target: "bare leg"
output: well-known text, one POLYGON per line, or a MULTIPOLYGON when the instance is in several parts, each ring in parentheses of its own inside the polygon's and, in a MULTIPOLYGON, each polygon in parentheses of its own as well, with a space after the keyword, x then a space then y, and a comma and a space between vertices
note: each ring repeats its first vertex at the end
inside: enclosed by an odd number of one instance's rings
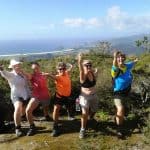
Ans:
POLYGON ((85 129, 87 124, 88 117, 89 113, 89 109, 82 108, 82 112, 81 123, 81 129, 85 129))
POLYGON ((26 116, 28 121, 30 125, 33 125, 34 123, 33 118, 33 114, 32 114, 35 109, 36 109, 39 104, 39 102, 34 98, 32 98, 29 102, 26 109, 26 116))
POLYGON ((17 100, 14 104, 15 111, 14 112, 14 120, 16 128, 18 126, 20 126, 21 121, 22 107, 23 106, 22 102, 18 101, 17 100))
POLYGON ((54 137, 59 135, 60 133, 58 126, 59 114, 59 113, 61 106, 57 104, 55 106, 54 104, 53 117, 54 122, 53 126, 53 130, 51 135, 54 137))
POLYGON ((124 118, 124 107, 122 106, 118 106, 120 107, 117 107, 116 120, 116 124, 120 126, 121 125, 123 124, 124 118))
POLYGON ((60 105, 54 105, 53 115, 53 119, 55 123, 58 123, 59 116, 59 112, 61 107, 60 105))

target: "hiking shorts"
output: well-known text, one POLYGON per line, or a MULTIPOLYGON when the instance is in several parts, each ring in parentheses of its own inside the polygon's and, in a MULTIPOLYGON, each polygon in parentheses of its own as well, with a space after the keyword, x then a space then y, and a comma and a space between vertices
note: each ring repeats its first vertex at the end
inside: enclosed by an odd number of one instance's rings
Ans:
POLYGON ((31 98, 29 98, 25 100, 21 97, 13 97, 12 102, 14 104, 16 103, 14 102, 20 101, 18 102, 22 102, 25 107, 28 103, 30 99, 31 98))
POLYGON ((114 96, 114 105, 117 107, 124 107, 125 106, 125 102, 126 100, 124 96, 114 96))
POLYGON ((93 112, 96 112, 98 108, 98 99, 96 94, 87 95, 83 94, 82 93, 79 97, 80 103, 81 108, 89 109, 93 112))
POLYGON ((54 101, 54 105, 58 105, 63 106, 64 105, 68 108, 70 106, 70 102, 69 97, 60 97, 60 98, 55 95, 54 101))

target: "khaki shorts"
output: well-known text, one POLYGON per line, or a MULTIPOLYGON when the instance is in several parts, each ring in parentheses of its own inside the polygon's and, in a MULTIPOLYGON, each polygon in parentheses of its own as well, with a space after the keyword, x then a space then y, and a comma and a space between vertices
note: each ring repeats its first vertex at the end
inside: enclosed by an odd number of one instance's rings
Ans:
POLYGON ((82 93, 79 97, 80 103, 81 108, 89 109, 93 112, 96 112, 98 108, 98 99, 96 94, 87 95, 83 94, 82 93))
POLYGON ((116 107, 124 107, 126 99, 125 101, 125 97, 121 96, 118 96, 114 98, 114 103, 116 107))

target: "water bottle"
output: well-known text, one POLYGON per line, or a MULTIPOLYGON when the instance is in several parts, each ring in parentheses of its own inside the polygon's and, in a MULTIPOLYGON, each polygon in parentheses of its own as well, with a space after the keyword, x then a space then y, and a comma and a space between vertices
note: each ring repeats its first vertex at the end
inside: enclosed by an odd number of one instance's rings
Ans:
POLYGON ((76 98, 76 111, 81 111, 80 106, 80 99, 78 98, 76 98))

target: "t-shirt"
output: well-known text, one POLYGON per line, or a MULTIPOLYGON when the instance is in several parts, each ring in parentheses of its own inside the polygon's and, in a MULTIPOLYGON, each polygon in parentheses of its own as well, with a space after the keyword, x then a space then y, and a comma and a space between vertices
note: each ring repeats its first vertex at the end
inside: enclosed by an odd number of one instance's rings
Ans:
POLYGON ((64 75, 56 75, 56 81, 55 79, 56 89, 56 93, 60 96, 65 96, 66 97, 70 96, 71 92, 71 82, 70 77, 68 73, 68 71, 67 73, 66 71, 64 75))
POLYGON ((113 66, 112 65, 111 74, 113 78, 114 84, 113 86, 114 90, 114 91, 118 91, 123 90, 130 86, 132 82, 133 77, 131 71, 131 70, 133 67, 135 63, 133 62, 129 62, 124 64, 126 65, 122 68, 120 68, 113 66), (120 69, 119 75, 117 75, 119 70, 120 69))
POLYGON ((47 79, 46 77, 41 74, 43 73, 34 73, 32 76, 31 80, 32 88, 32 96, 40 100, 46 100, 50 98, 50 94, 47 84, 47 79))
POLYGON ((13 101, 19 98, 21 98, 25 100, 29 99, 30 97, 30 91, 27 80, 25 77, 18 74, 14 71, 14 70, 10 72, 3 70, 4 71, 0 71, 1 75, 6 79, 8 80, 9 85, 11 89, 11 100, 13 101))

